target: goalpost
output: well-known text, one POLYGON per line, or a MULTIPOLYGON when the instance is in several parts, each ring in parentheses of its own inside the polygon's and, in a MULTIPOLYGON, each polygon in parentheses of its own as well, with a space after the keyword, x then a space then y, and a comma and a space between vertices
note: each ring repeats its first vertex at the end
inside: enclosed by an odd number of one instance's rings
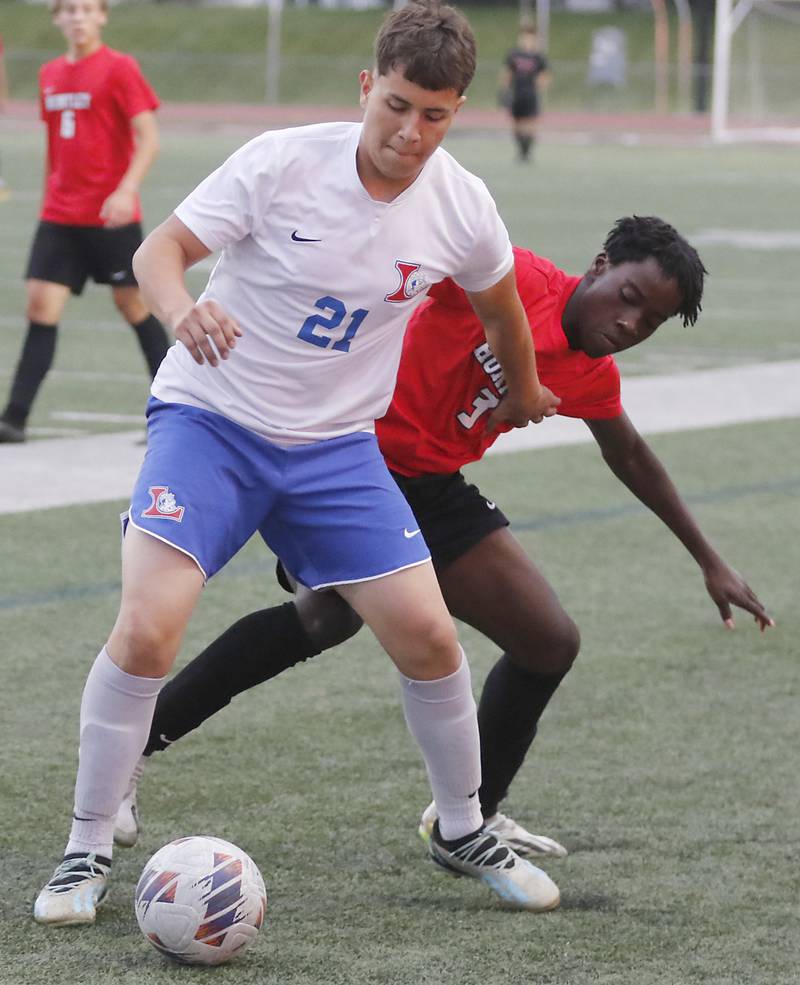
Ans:
POLYGON ((796 0, 716 0, 716 11, 711 118, 711 136, 714 141, 765 140, 800 141, 800 57, 800 2, 796 0), (746 30, 736 33, 747 20, 746 30))

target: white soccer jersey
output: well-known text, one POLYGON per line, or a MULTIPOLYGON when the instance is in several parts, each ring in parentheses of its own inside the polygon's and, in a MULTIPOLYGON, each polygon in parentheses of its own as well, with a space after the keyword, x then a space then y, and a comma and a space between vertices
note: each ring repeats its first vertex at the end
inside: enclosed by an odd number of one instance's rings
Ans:
POLYGON ((445 150, 437 148, 414 183, 391 203, 375 201, 366 192, 356 172, 356 154, 361 124, 333 123, 264 133, 241 148, 179 205, 174 214, 212 251, 223 251, 200 298, 216 300, 240 325, 244 334, 229 357, 216 367, 196 364, 182 343, 169 350, 151 389, 158 399, 192 404, 223 415, 275 441, 285 443, 315 441, 372 428, 374 420, 384 414, 392 397, 405 324, 431 285, 450 275, 468 292, 490 288, 512 268, 513 256, 508 234, 482 181, 462 168, 445 150))

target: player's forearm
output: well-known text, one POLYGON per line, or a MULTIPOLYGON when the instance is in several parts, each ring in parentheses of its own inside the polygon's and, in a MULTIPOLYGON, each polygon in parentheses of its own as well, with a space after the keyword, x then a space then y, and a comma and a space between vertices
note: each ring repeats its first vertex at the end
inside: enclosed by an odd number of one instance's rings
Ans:
POLYGON ((484 319, 484 329, 491 351, 500 364, 509 397, 524 403, 535 401, 541 391, 536 366, 535 354, 529 325, 520 306, 520 316, 513 319, 484 319))
POLYGON ((639 437, 626 455, 617 457, 603 449, 604 458, 614 473, 646 507, 658 516, 683 544, 702 569, 719 560, 719 556, 702 532, 664 467, 643 439, 639 437))
POLYGON ((188 259, 180 244, 157 228, 145 240, 134 255, 133 268, 145 303, 160 320, 174 329, 195 303, 185 284, 185 273, 189 265, 188 259))
POLYGON ((151 124, 137 129, 135 135, 135 148, 130 163, 117 188, 132 193, 138 193, 143 181, 159 152, 159 142, 158 131, 153 121, 151 124))

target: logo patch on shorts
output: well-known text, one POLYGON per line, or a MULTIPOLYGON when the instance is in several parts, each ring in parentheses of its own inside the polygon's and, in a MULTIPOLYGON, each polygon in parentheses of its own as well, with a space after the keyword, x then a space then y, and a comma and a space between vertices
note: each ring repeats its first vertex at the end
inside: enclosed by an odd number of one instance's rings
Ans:
POLYGON ((166 486, 151 486, 148 491, 151 498, 151 505, 141 513, 142 517, 171 519, 176 522, 181 522, 185 511, 185 506, 178 506, 174 495, 166 486))

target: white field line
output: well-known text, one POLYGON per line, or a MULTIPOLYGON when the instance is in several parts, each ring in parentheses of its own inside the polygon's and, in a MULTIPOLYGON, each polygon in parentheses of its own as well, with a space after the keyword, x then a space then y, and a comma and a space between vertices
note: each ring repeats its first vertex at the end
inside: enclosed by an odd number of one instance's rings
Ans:
MULTIPOLYGON (((623 381, 622 397, 625 409, 635 426, 644 434, 684 431, 800 416, 800 359, 666 375, 633 377, 623 381)), ((523 429, 517 429, 501 436, 488 453, 503 453, 594 441, 588 427, 580 420, 557 416, 523 429)))
POLYGON ((140 425, 144 429, 145 423, 143 414, 124 414, 116 413, 68 411, 55 411, 50 414, 51 419, 72 422, 86 422, 140 425))
MULTIPOLYGON (((724 426, 738 423, 800 417, 800 360, 795 360, 666 375, 631 378, 622 385, 625 410, 642 433, 649 434, 724 426)), ((94 436, 35 441, 26 444, 0 446, 0 514, 25 512, 68 505, 104 502, 128 497, 144 454, 141 431, 127 431, 94 436)), ((499 454, 593 441, 583 421, 558 417, 503 435, 489 452, 499 454)))
POLYGON ((743 249, 768 251, 795 250, 800 248, 800 230, 766 230, 713 228, 699 230, 692 235, 691 242, 698 246, 725 246, 743 249))

